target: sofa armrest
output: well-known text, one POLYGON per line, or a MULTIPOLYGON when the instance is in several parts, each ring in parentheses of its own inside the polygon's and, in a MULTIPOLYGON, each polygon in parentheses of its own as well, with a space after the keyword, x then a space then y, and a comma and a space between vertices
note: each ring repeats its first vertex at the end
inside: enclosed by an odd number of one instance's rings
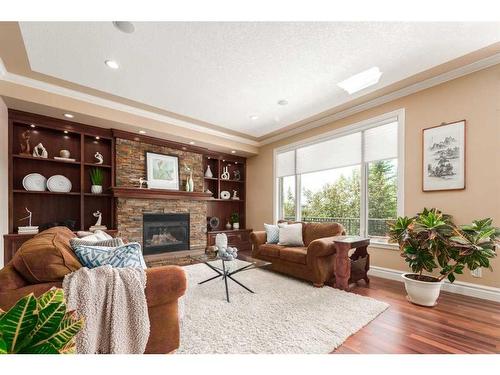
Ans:
POLYGON ((336 250, 334 239, 334 237, 326 237, 318 239, 311 242, 308 247, 307 252, 307 257, 320 257, 327 256, 335 254, 336 250))
POLYGON ((177 266, 161 266, 163 267, 158 267, 146 269, 147 280, 145 293, 147 301, 149 307, 157 306, 175 301, 185 293, 187 285, 186 275, 183 269, 177 266))
POLYGON ((267 236, 265 231, 254 231, 250 234, 250 238, 253 245, 254 249, 256 249, 261 245, 265 244, 267 240, 267 236))

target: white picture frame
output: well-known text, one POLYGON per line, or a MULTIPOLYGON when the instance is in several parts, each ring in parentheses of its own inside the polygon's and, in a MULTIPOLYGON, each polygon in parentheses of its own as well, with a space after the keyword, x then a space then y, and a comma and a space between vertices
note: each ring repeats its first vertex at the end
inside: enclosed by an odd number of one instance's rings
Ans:
POLYGON ((425 192, 435 191, 458 190, 465 189, 466 181, 466 120, 461 120, 456 122, 446 123, 432 127, 423 129, 422 158, 423 173, 422 190, 425 192))
POLYGON ((179 161, 178 156, 150 152, 146 152, 146 169, 148 188, 164 189, 169 190, 180 190, 179 161))

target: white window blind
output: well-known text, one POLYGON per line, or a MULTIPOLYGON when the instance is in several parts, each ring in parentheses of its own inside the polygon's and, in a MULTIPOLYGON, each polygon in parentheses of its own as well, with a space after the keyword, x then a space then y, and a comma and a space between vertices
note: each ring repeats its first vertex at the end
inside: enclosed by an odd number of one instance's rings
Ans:
POLYGON ((297 174, 308 173, 360 164, 361 160, 361 132, 355 133, 325 141, 308 146, 302 147, 297 149, 297 174))
POLYGON ((386 159, 397 158, 398 156, 398 123, 397 121, 369 129, 364 132, 364 152, 365 162, 368 162, 386 159))
POLYGON ((277 154, 276 173, 277 177, 283 177, 288 176, 295 175, 295 150, 284 152, 277 154))

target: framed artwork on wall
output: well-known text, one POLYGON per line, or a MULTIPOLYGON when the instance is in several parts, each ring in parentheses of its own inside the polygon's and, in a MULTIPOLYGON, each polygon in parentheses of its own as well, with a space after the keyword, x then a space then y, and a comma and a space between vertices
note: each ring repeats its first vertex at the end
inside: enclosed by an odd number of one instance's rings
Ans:
POLYGON ((465 133, 466 123, 465 119, 457 122, 446 123, 433 127, 423 129, 423 148, 422 152, 423 162, 423 191, 432 191, 455 190, 465 189, 465 175, 466 167, 465 159, 466 137, 465 133))
POLYGON ((180 190, 179 162, 178 155, 169 155, 150 152, 146 152, 146 169, 148 185, 149 188, 153 188, 173 190, 180 190))

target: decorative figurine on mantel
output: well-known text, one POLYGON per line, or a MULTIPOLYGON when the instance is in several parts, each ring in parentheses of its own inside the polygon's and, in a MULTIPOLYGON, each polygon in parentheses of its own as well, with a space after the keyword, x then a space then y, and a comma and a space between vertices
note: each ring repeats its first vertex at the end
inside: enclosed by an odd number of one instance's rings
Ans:
POLYGON ((101 153, 97 152, 96 152, 94 156, 97 161, 96 160, 95 164, 103 164, 103 155, 101 153))
POLYGON ((138 179, 131 179, 131 181, 139 182, 139 188, 142 189, 144 184, 147 184, 148 181, 145 178, 141 177, 138 179))
POLYGON ((48 158, 48 153, 42 143, 39 143, 38 145, 34 147, 32 156, 34 157, 41 158, 48 158))
POLYGON ((20 142, 21 151, 20 155, 32 156, 31 151, 30 139, 31 137, 31 131, 29 130, 25 130, 25 131, 21 133, 21 144, 20 142))
POLYGON ((94 211, 93 216, 97 218, 97 220, 96 224, 90 227, 89 230, 89 231, 93 232, 97 230, 106 230, 107 228, 107 227, 101 224, 102 220, 102 214, 99 210, 95 212, 94 211))
POLYGON ((28 226, 19 226, 18 229, 18 233, 21 234, 36 234, 40 231, 38 226, 32 226, 32 212, 27 209, 29 208, 25 207, 25 209, 28 214, 29 215, 25 217, 18 220, 20 221, 28 219, 28 226))
POLYGON ((194 185, 192 168, 187 165, 185 165, 184 169, 185 167, 186 172, 189 172, 189 176, 186 181, 186 186, 185 188, 186 192, 194 192, 194 185))

